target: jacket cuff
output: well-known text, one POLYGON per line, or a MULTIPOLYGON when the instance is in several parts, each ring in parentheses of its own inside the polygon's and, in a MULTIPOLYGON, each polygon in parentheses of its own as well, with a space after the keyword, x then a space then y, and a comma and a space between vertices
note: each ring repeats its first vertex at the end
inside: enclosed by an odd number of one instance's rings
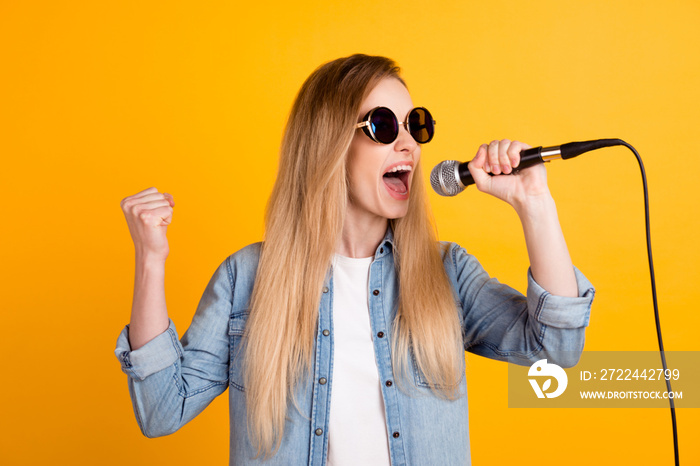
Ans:
POLYGON ((115 353, 121 365, 122 371, 134 379, 143 380, 150 375, 160 371, 174 364, 183 355, 183 349, 178 337, 173 321, 169 318, 169 326, 167 330, 153 339, 137 350, 131 350, 128 336, 129 324, 124 328, 118 338, 115 353))
POLYGON ((566 297, 554 295, 543 289, 534 279, 529 268, 528 272, 528 284, 527 295, 528 307, 533 315, 540 323, 560 328, 579 328, 588 326, 591 306, 595 292, 593 285, 588 280, 578 269, 574 267, 578 290, 578 297, 566 297))

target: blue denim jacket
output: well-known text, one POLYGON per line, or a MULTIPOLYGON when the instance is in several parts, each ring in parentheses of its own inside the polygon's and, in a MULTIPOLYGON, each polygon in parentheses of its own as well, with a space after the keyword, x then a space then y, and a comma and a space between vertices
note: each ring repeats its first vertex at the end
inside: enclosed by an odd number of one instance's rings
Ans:
MULTIPOLYGON (((173 433, 203 410, 214 398, 229 388, 230 414, 230 464, 325 465, 327 460, 330 402, 333 386, 333 360, 332 279, 323 287, 316 335, 313 379, 303 381, 297 389, 298 410, 290 406, 283 439, 278 453, 267 461, 253 459, 255 451, 247 435, 245 398, 241 360, 237 352, 245 327, 260 251, 260 243, 249 246, 228 257, 218 268, 205 290, 191 325, 180 341, 172 321, 166 331, 135 351, 130 350, 127 327, 120 334, 115 352, 126 374, 136 419, 144 435, 154 437, 173 433), (324 377, 328 383, 318 383, 324 377)), ((488 276, 476 259, 456 244, 444 243, 444 265, 453 288, 464 336, 464 348, 479 355, 528 365, 543 358, 567 367, 575 365, 582 350, 594 291, 589 281, 575 269, 579 292, 578 298, 554 296, 542 289, 528 272, 528 288, 526 296, 488 276), (574 354, 569 360, 556 359, 561 354, 574 354)), ((394 384, 381 384, 392 465, 470 465, 466 378, 461 378, 459 399, 451 401, 435 397, 412 362, 410 368, 415 388, 405 390, 394 384)), ((389 230, 387 236, 377 248, 369 277, 370 302, 369 311, 380 381, 394 380, 391 358, 392 323, 397 306, 398 286, 393 257, 393 238, 389 230)))

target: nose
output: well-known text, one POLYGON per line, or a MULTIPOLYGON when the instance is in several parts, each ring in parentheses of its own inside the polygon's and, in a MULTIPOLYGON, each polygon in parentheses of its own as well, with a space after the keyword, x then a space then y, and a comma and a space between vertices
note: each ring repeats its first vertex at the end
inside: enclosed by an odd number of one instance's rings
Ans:
POLYGON ((408 132, 406 123, 400 123, 399 133, 395 142, 395 150, 398 151, 408 153, 410 154, 414 152, 418 145, 418 144, 410 133, 408 132))

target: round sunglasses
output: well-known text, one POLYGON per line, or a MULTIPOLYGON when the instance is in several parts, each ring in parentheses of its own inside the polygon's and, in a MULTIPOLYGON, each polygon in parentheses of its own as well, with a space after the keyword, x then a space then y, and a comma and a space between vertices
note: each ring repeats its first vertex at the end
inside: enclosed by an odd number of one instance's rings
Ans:
POLYGON ((395 141, 398 136, 400 126, 405 125, 407 130, 416 141, 421 144, 429 142, 434 137, 434 127, 436 123, 428 110, 422 107, 417 107, 412 109, 407 116, 405 122, 399 122, 395 114, 388 108, 379 106, 372 109, 364 116, 361 122, 356 125, 357 129, 362 128, 364 133, 376 143, 389 144, 395 141))

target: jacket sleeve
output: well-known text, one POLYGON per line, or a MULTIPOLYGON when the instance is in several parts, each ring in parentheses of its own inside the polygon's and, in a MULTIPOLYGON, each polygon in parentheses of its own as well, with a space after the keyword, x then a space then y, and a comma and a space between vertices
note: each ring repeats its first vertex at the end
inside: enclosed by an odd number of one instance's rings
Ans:
POLYGON ((584 346, 585 328, 588 324, 594 289, 592 285, 578 269, 574 268, 578 289, 578 297, 565 297, 552 295, 537 284, 528 269, 528 287, 526 296, 488 275, 476 259, 456 244, 448 249, 451 265, 454 269, 453 283, 462 312, 464 350, 486 357, 527 366, 542 358, 564 367, 573 367, 578 361, 584 346))
POLYGON ((128 384, 136 419, 144 435, 148 437, 163 436, 174 432, 201 412, 215 397, 224 392, 228 385, 229 351, 228 327, 232 304, 233 276, 229 258, 220 265, 206 287, 190 327, 180 342, 172 319, 168 329, 137 350, 131 350, 128 337, 129 325, 125 327, 118 338, 115 353, 123 370, 128 376, 128 384))

